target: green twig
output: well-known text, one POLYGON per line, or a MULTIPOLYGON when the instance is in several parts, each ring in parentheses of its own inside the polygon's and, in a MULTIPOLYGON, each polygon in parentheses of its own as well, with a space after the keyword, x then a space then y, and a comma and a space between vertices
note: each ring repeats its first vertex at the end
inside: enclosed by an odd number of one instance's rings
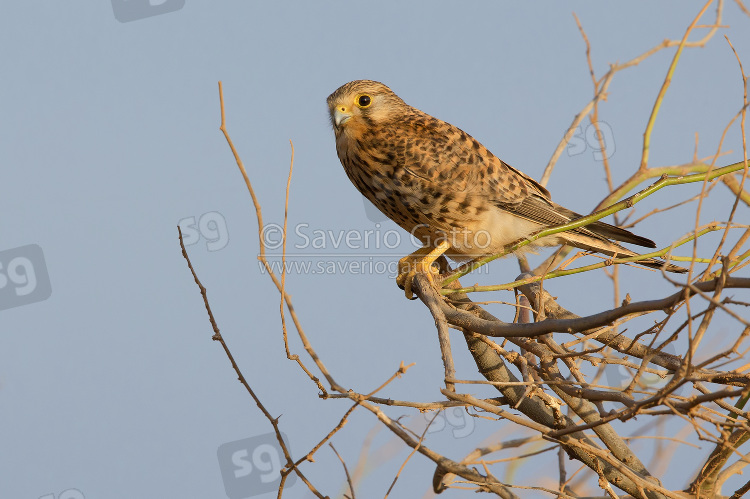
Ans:
MULTIPOLYGON (((715 169, 702 173, 669 177, 663 174, 661 179, 646 188, 631 196, 608 207, 565 224, 555 226, 545 229, 533 234, 527 238, 505 247, 502 252, 472 261, 458 268, 442 282, 444 286, 460 278, 478 268, 498 258, 515 252, 541 238, 582 227, 607 216, 630 207, 666 186, 708 181, 723 175, 737 171, 744 168, 744 162, 739 162, 724 167, 715 169)), ((640 256, 636 260, 644 257, 640 256)))
MULTIPOLYGON (((638 256, 613 259, 573 269, 552 271, 546 274, 499 285, 481 286, 474 286, 457 289, 442 289, 441 294, 447 295, 458 293, 480 292, 506 290, 516 288, 520 286, 547 279, 580 273, 601 268, 615 264, 636 262, 645 258, 651 258, 662 257, 670 253, 673 249, 689 242, 710 232, 722 230, 723 226, 713 224, 704 228, 697 233, 692 233, 679 241, 669 246, 654 252, 638 256)), ((669 260, 693 261, 693 259, 688 257, 675 257, 669 256, 669 260)), ((705 263, 709 263, 710 259, 697 259, 705 263)))
POLYGON ((690 25, 686 30, 681 40, 671 63, 664 81, 655 102, 644 134, 642 158, 639 170, 643 171, 647 169, 650 147, 650 141, 653 127, 661 105, 667 90, 670 86, 673 75, 683 50, 687 42, 687 38, 707 9, 712 2, 709 0, 690 25))

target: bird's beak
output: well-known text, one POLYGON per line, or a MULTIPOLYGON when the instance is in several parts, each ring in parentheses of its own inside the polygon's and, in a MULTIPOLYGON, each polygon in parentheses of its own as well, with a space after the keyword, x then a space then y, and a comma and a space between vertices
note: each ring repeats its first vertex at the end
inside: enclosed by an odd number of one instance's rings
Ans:
POLYGON ((348 112, 346 107, 342 106, 337 106, 334 111, 334 122, 337 128, 338 128, 352 117, 352 113, 348 112))

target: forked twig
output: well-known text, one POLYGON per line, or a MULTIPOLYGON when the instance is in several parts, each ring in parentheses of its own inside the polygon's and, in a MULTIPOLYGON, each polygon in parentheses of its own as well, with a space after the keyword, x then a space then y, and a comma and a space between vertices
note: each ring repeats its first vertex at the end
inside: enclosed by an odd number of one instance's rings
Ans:
POLYGON ((248 392, 258 407, 271 424, 277 437, 277 440, 286 460, 287 466, 286 470, 287 474, 283 474, 279 489, 278 497, 281 497, 286 477, 289 472, 294 471, 317 497, 323 499, 324 497, 309 481, 294 463, 287 447, 283 440, 278 423, 278 418, 273 418, 252 389, 241 371, 220 332, 219 328, 211 310, 207 297, 207 291, 200 281, 193 267, 185 248, 180 227, 178 226, 178 233, 181 250, 196 284, 199 288, 212 328, 214 332, 212 339, 220 343, 232 366, 238 377, 238 379, 248 392))

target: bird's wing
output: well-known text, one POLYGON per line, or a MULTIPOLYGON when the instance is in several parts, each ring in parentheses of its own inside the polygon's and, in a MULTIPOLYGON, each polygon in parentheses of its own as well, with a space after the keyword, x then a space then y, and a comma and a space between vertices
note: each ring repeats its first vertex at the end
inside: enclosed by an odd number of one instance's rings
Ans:
MULTIPOLYGON (((553 226, 567 223, 582 216, 551 201, 550 193, 535 180, 499 159, 474 138, 455 126, 420 112, 405 123, 414 143, 407 147, 403 164, 407 172, 429 182, 438 184, 443 191, 457 191, 485 198, 488 203, 517 216, 545 226, 553 226)), ((600 240, 613 239, 652 248, 656 247, 653 241, 625 230, 600 221, 596 221, 573 232, 600 240)))
POLYGON ((549 193, 534 180, 501 161, 475 139, 457 127, 418 111, 400 123, 403 128, 403 136, 408 137, 401 152, 401 162, 408 173, 423 180, 439 185, 442 190, 449 192, 460 192, 484 197, 504 204, 519 204, 531 194, 537 194, 549 200, 549 193))

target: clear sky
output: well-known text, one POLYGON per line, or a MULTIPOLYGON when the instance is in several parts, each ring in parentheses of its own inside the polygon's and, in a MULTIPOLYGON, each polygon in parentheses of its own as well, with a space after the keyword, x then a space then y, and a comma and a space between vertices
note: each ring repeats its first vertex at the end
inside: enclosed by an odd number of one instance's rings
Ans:
MULTIPOLYGON (((345 175, 337 158, 324 99, 345 81, 367 78, 385 82, 409 104, 461 127, 510 164, 538 179, 571 120, 593 95, 582 40, 571 12, 576 11, 591 41, 594 67, 600 77, 612 62, 629 60, 666 38, 679 39, 703 4, 697 2, 559 3, 512 4, 493 1, 343 2, 156 1, 114 0, 110 2, 5 2, 0 9, 0 187, 0 262, 8 275, 0 300, 0 498, 264 497, 264 464, 273 463, 269 424, 242 388, 212 332, 199 294, 180 253, 176 225, 185 227, 192 261, 207 290, 216 319, 244 374, 272 414, 277 416, 296 458, 309 450, 337 423, 351 403, 317 398, 318 390, 284 354, 276 289, 259 268, 257 226, 250 198, 220 130, 217 81, 223 81, 229 131, 247 167, 269 224, 282 224, 291 139, 296 150, 289 213, 291 260, 314 265, 288 275, 287 286, 309 338, 339 383, 361 392, 371 391, 395 372, 401 362, 417 364, 382 392, 382 396, 423 401, 439 400, 443 372, 433 321, 420 302, 408 302, 383 267, 414 249, 404 233, 366 206, 345 175)), ((699 134, 698 157, 714 155, 723 129, 742 105, 742 87, 735 57, 722 35, 726 33, 750 68, 750 19, 728 1, 721 30, 705 48, 688 50, 682 57, 654 128, 651 165, 689 163, 699 134)), ((616 76, 601 114, 615 179, 624 180, 639 164, 643 130, 675 49, 669 49, 616 76)), ((363 453, 359 497, 382 497, 409 451, 362 409, 332 441, 352 471, 363 453)), ((599 149, 579 139, 560 159, 548 186, 557 202, 582 213, 591 210, 607 192, 599 149)), ((516 435, 515 426, 458 415, 440 421, 425 443, 457 460, 479 445, 516 435)), ((553 296, 580 315, 612 306, 612 290, 605 275, 549 282, 553 296)), ((694 206, 640 223, 636 231, 664 245, 693 228, 694 206)), ((343 469, 328 446, 304 470, 317 487, 333 497, 345 490, 343 469)), ((418 455, 409 462, 390 497, 429 497, 434 464, 418 455)), ((643 299, 660 297, 673 290, 654 274, 625 268, 622 291, 643 299)), ((528 485, 555 485, 557 478, 513 463, 498 475, 528 485)), ((519 273, 515 261, 495 261, 487 274, 463 282, 508 282, 519 273)), ((683 199, 696 190, 689 186, 661 192, 640 206, 639 213, 683 199)), ((475 379, 478 374, 457 333, 452 333, 459 377, 475 379)), ((684 470, 699 465, 678 455, 667 469, 667 487, 685 486, 684 470)), ((737 126, 728 133, 719 165, 739 161, 742 149, 737 126)), ((703 221, 726 219, 727 203, 704 208, 703 221)), ((410 415, 412 428, 424 428, 424 417, 406 410, 388 409, 390 416, 410 415)), ((300 480, 290 485, 285 498, 312 497, 300 480)), ((293 333, 291 347, 311 364, 293 333)), ((492 397, 490 390, 468 386, 465 391, 492 397)), ((502 319, 513 318, 509 308, 496 308, 502 319)), ((648 463, 647 446, 633 448, 648 463)), ((490 299, 512 300, 512 293, 498 293, 490 299)), ((466 493, 450 491, 445 498, 466 497, 466 493)), ((720 184, 717 197, 729 195, 720 184)))

